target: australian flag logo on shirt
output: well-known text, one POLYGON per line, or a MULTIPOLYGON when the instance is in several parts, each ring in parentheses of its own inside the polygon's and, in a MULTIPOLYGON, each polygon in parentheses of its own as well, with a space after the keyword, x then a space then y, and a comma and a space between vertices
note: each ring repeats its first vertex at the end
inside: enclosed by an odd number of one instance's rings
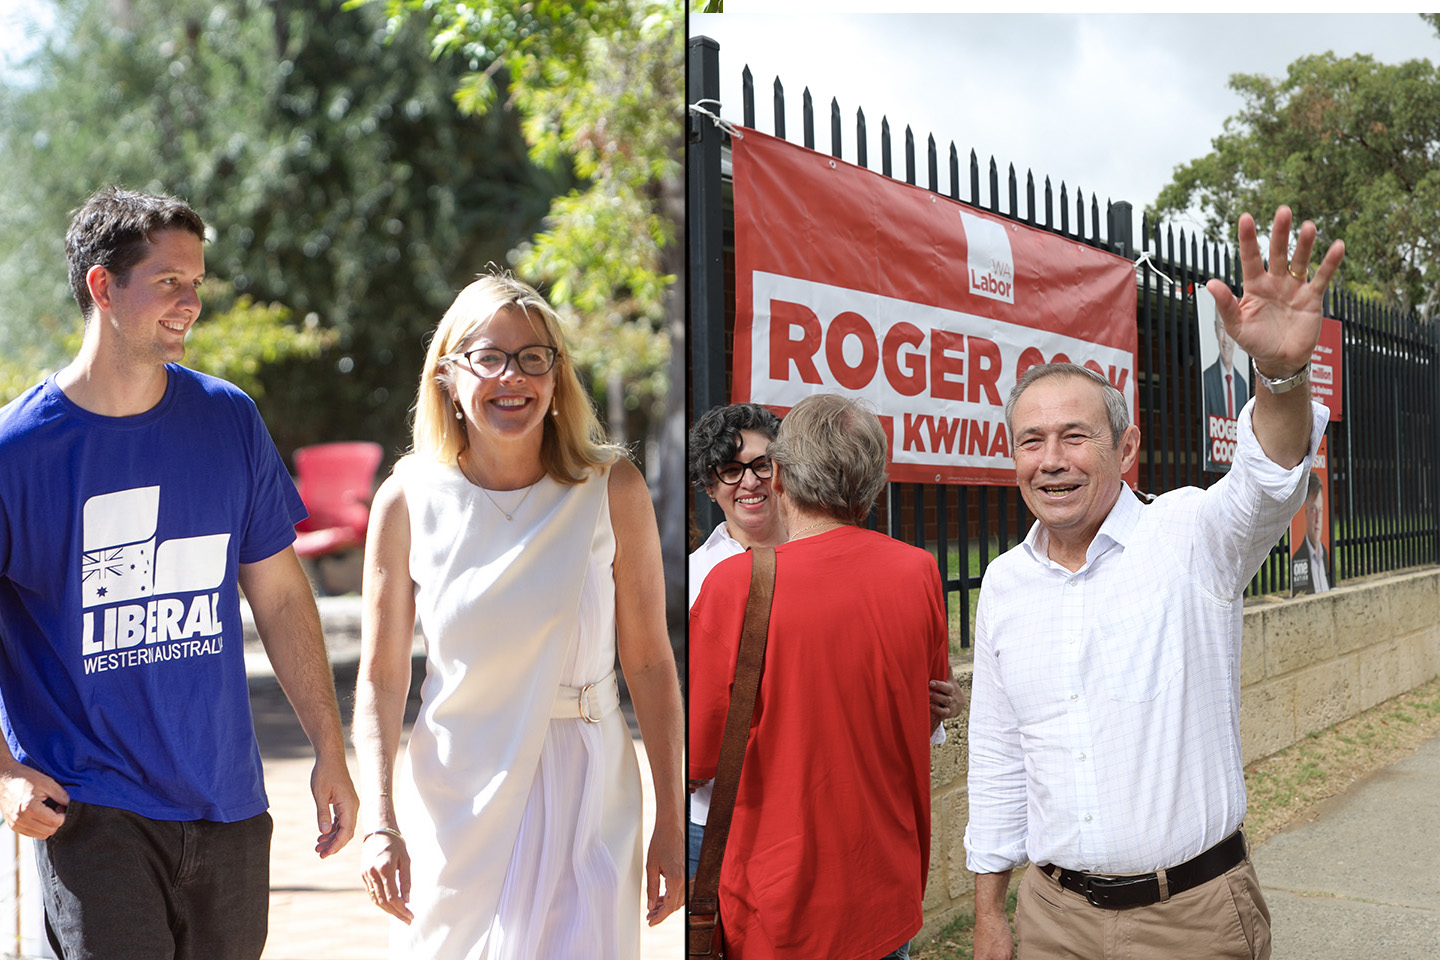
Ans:
POLYGON ((95 496, 84 503, 81 566, 82 604, 82 652, 86 674, 221 652, 222 644, 218 588, 223 582, 226 569, 229 533, 156 541, 161 487, 147 486, 95 496))

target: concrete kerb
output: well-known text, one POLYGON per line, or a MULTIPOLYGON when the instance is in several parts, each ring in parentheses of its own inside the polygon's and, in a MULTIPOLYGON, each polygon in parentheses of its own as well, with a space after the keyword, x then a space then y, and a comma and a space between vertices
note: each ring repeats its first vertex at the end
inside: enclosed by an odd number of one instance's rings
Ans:
POLYGON ((1440 812, 1440 797, 1432 787, 1440 770, 1440 738, 1431 738, 1411 756, 1381 770, 1321 805, 1303 822, 1294 825, 1253 848, 1252 855, 1270 909, 1277 956, 1304 957, 1382 956, 1396 960, 1434 958, 1440 925, 1440 832, 1416 828, 1417 823, 1431 823, 1440 812))

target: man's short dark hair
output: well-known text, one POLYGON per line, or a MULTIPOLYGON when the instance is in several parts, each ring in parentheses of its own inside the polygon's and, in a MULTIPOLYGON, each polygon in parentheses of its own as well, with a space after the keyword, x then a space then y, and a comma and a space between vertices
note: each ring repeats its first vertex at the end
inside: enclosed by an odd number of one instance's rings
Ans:
POLYGON ((724 464, 732 461, 743 446, 742 430, 755 430, 773 441, 778 433, 780 419, 768 409, 755 403, 737 403, 715 407, 706 412, 690 429, 688 447, 688 470, 690 482, 697 487, 708 488, 715 482, 713 471, 724 464))
POLYGON ((1323 491, 1323 484, 1319 475, 1316 471, 1312 470, 1309 474, 1307 484, 1306 500, 1312 500, 1323 491))
POLYGON ((185 230, 205 240, 205 223, 186 202, 170 196, 146 194, 109 185, 100 189, 80 208, 74 212, 65 239, 70 287, 88 325, 94 304, 85 277, 92 265, 104 266, 123 286, 128 280, 130 270, 144 258, 147 246, 158 232, 174 229, 185 230))

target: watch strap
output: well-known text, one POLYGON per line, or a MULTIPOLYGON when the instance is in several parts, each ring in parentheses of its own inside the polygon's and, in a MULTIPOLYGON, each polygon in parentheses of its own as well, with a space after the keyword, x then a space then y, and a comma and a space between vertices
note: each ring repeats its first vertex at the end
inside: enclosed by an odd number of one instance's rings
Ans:
POLYGON ((1269 392, 1276 395, 1285 393, 1310 381, 1310 363, 1307 362, 1299 371, 1287 377, 1278 379, 1272 379, 1266 376, 1255 365, 1254 370, 1257 380, 1266 386, 1269 392))

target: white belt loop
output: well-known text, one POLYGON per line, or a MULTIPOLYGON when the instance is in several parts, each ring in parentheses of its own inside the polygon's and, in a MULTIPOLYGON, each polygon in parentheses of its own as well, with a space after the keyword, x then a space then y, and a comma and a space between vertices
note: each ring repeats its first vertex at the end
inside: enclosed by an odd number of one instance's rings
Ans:
POLYGON ((600 680, 579 687, 569 686, 559 686, 550 719, 579 719, 589 723, 599 723, 606 716, 619 707, 618 681, 613 670, 600 680))

